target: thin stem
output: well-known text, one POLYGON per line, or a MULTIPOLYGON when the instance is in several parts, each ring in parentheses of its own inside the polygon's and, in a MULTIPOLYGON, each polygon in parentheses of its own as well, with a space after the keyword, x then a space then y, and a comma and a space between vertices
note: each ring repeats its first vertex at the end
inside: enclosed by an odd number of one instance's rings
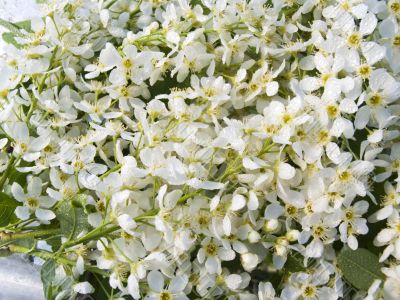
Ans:
POLYGON ((5 233, 4 232, 2 236, 0 236, 0 240, 6 240, 6 241, 10 240, 14 240, 27 238, 31 238, 44 236, 49 235, 57 234, 61 231, 59 229, 55 229, 51 228, 53 229, 48 229, 38 230, 26 232, 9 233, 5 233))
POLYGON ((120 227, 117 225, 113 225, 109 227, 106 228, 107 223, 93 230, 84 236, 76 240, 72 241, 70 241, 64 244, 64 248, 70 247, 79 244, 94 240, 100 237, 102 237, 119 229, 120 227))
POLYGON ((107 9, 111 7, 111 6, 117 2, 117 0, 114 0, 110 1, 106 6, 105 4, 105 9, 107 9))
POLYGON ((106 172, 100 176, 98 177, 101 179, 103 179, 108 176, 108 175, 121 169, 122 165, 120 164, 118 164, 114 166, 106 172))
MULTIPOLYGON (((54 257, 54 253, 49 252, 40 250, 32 250, 28 248, 21 246, 13 244, 8 246, 8 250, 15 253, 23 253, 38 257, 46 260, 50 259, 54 259, 58 262, 65 265, 75 266, 77 261, 69 259, 65 257, 54 257)), ((84 268, 88 271, 99 274, 103 276, 109 276, 108 272, 101 270, 96 267, 89 265, 84 265, 86 266, 84 268)))
MULTIPOLYGON (((120 225, 112 225, 108 227, 109 223, 104 224, 100 226, 101 227, 96 228, 84 236, 76 240, 67 242, 64 244, 64 248, 71 247, 75 245, 83 243, 100 238, 116 231, 120 229, 120 225)), ((137 217, 136 217, 132 219, 138 222, 152 217, 156 215, 159 211, 158 209, 152 209, 137 217)))

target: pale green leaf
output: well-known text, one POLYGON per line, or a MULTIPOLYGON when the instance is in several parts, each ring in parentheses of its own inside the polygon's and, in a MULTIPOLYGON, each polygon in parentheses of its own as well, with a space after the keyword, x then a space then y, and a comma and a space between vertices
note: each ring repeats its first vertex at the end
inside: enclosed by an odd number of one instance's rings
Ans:
POLYGON ((21 204, 8 195, 2 192, 0 192, 0 227, 8 226, 13 217, 15 208, 21 204))
POLYGON ((46 261, 43 265, 41 269, 41 279, 43 286, 44 293, 47 300, 53 299, 52 290, 52 283, 55 276, 56 263, 55 260, 51 259, 46 261))
POLYGON ((337 258, 339 267, 342 272, 344 277, 351 285, 360 290, 368 290, 368 289, 375 279, 383 279, 383 275, 381 271, 382 266, 379 262, 378 257, 367 249, 360 248, 354 251, 348 248, 341 251, 337 258))
POLYGON ((83 231, 87 231, 91 228, 87 220, 87 216, 82 208, 77 208, 72 206, 70 201, 64 201, 59 207, 56 212, 60 225, 61 232, 65 237, 73 239, 77 237, 79 233, 83 231))

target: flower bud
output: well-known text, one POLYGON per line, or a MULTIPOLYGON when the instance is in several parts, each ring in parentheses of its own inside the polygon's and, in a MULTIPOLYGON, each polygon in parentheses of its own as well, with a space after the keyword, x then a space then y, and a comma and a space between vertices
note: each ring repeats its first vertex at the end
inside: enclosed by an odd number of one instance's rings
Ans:
POLYGON ((241 254, 241 263, 244 269, 248 272, 250 272, 255 269, 259 262, 258 256, 256 254, 250 253, 243 253, 245 254, 241 254))

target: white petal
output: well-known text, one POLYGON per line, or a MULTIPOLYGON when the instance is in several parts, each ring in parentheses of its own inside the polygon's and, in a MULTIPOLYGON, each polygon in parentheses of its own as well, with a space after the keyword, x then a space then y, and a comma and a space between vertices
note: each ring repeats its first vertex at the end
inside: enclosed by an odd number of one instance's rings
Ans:
POLYGON ((251 210, 257 210, 259 206, 259 203, 258 198, 255 192, 254 191, 250 191, 249 194, 248 209, 251 210))
POLYGON ((282 206, 276 203, 271 203, 273 204, 269 204, 265 210, 264 218, 268 220, 272 219, 276 219, 283 214, 284 210, 282 206))
POLYGON ((377 130, 374 130, 372 134, 368 135, 368 141, 371 143, 377 143, 381 141, 383 137, 383 130, 381 129, 377 130))
POLYGON ((241 263, 243 267, 246 271, 250 272, 255 269, 259 262, 258 256, 256 254, 250 253, 245 253, 241 255, 241 263))
POLYGON ((34 152, 42 150, 43 148, 49 144, 50 140, 50 138, 46 136, 40 136, 34 139, 33 139, 30 145, 30 151, 32 151, 34 152))
POLYGON ((164 287, 164 278, 162 274, 158 271, 150 271, 147 277, 147 281, 151 290, 158 292, 161 292, 164 287))
POLYGON ((225 235, 228 236, 231 234, 231 222, 228 215, 225 215, 223 219, 223 230, 225 235))
POLYGON ((175 294, 180 292, 183 291, 186 286, 188 282, 188 279, 186 275, 181 275, 183 276, 178 276, 173 278, 171 281, 169 286, 168 289, 170 292, 175 294))
POLYGON ((279 178, 285 179, 288 180, 294 177, 295 175, 295 168, 290 165, 291 164, 285 163, 280 163, 279 166, 278 174, 279 178))
POLYGON ((279 88, 279 84, 275 81, 271 81, 273 82, 269 82, 266 86, 266 92, 267 96, 273 96, 277 94, 279 88))
POLYGON ((82 275, 84 272, 84 262, 83 257, 79 255, 77 260, 76 263, 75 269, 76 269, 79 275, 82 275))
POLYGON ((361 20, 360 25, 360 34, 363 36, 371 34, 375 29, 377 25, 377 19, 374 13, 369 13, 361 20))
POLYGON ((260 168, 264 166, 262 165, 261 165, 256 162, 250 158, 249 157, 245 157, 242 162, 244 167, 249 170, 255 170, 260 168))
POLYGON ((310 55, 310 56, 303 57, 300 61, 299 66, 301 69, 306 70, 313 70, 315 67, 314 60, 314 56, 310 55))
POLYGON ((17 206, 15 210, 15 214, 18 218, 22 220, 26 220, 28 219, 30 215, 29 208, 24 206, 17 206))
POLYGON ((99 58, 99 61, 109 69, 119 64, 122 60, 118 52, 115 48, 111 43, 107 43, 105 48, 101 51, 99 58))
POLYGON ((230 261, 234 259, 236 255, 234 251, 231 249, 226 249, 221 247, 218 251, 218 256, 222 259, 220 260, 226 261, 230 261))
POLYGON ((321 83, 320 79, 313 77, 308 77, 306 78, 305 78, 300 81, 300 86, 304 91, 309 92, 315 91, 321 87, 321 83))
POLYGON ((358 107, 354 101, 355 100, 353 100, 346 98, 342 100, 339 107, 342 112, 352 114, 358 111, 358 107))
POLYGON ((389 206, 385 206, 381 209, 379 210, 374 214, 375 216, 376 221, 374 222, 386 219, 391 215, 393 211, 393 208, 390 204, 389 206))
POLYGON ((88 282, 80 282, 82 283, 78 283, 74 285, 73 284, 73 288, 74 292, 82 294, 89 294, 94 292, 94 289, 92 285, 88 282))
POLYGON ((118 219, 118 223, 124 231, 130 234, 133 234, 132 228, 133 230, 137 225, 135 221, 127 214, 123 214, 119 216, 118 215, 117 221, 118 219))
POLYGON ((185 183, 196 189, 215 190, 220 189, 224 187, 224 184, 219 182, 206 181, 202 181, 196 178, 193 178, 189 180, 185 183))
POLYGON ((225 282, 230 290, 235 290, 239 288, 241 283, 242 283, 242 279, 240 275, 236 274, 233 274, 229 275, 225 278, 225 282))
POLYGON ((42 183, 41 179, 37 177, 34 177, 29 181, 27 189, 29 194, 33 196, 40 196, 42 189, 42 183))
POLYGON ((131 274, 128 278, 128 290, 131 296, 135 299, 140 299, 139 286, 138 279, 137 281, 136 277, 131 274))
POLYGON ((176 32, 169 30, 166 37, 167 41, 171 42, 171 43, 176 45, 179 44, 180 38, 179 34, 176 33, 176 32))
POLYGON ((232 197, 232 199, 231 210, 236 211, 242 209, 246 204, 246 200, 244 196, 239 194, 237 194, 232 197))
POLYGON ((314 258, 321 257, 321 256, 323 252, 323 245, 321 241, 319 240, 314 239, 306 248, 306 256, 314 258))
POLYGON ((368 10, 368 6, 366 4, 362 3, 351 7, 351 12, 356 18, 361 19, 365 16, 368 10))
POLYGON ((22 188, 18 183, 14 182, 11 187, 11 191, 15 199, 20 202, 24 202, 27 198, 22 188))
POLYGON ((380 35, 384 38, 390 38, 394 36, 396 32, 396 21, 391 18, 387 18, 381 22, 379 26, 379 31, 380 35))
POLYGON ((372 42, 363 42, 361 45, 361 50, 369 65, 372 65, 384 58, 386 54, 386 48, 377 44, 378 43, 372 42))
POLYGON ((337 164, 339 164, 340 160, 340 154, 341 154, 339 146, 335 143, 331 142, 327 144, 326 149, 326 153, 329 159, 333 162, 337 164))
POLYGON ((35 212, 35 214, 38 219, 46 221, 54 219, 56 216, 54 212, 50 210, 45 209, 37 208, 35 212))
POLYGON ((348 238, 347 243, 350 249, 355 250, 358 248, 358 242, 356 238, 355 239, 354 235, 350 235, 348 238))
POLYGON ((205 266, 208 272, 208 273, 213 274, 219 273, 220 269, 221 269, 220 262, 216 257, 208 257, 206 261, 205 266))
POLYGON ((357 129, 363 129, 368 124, 370 116, 370 109, 366 106, 362 106, 358 111, 355 118, 354 124, 357 129))
POLYGON ((378 233, 378 234, 376 238, 380 243, 387 243, 393 239, 396 235, 396 232, 392 229, 386 228, 382 230, 378 233))

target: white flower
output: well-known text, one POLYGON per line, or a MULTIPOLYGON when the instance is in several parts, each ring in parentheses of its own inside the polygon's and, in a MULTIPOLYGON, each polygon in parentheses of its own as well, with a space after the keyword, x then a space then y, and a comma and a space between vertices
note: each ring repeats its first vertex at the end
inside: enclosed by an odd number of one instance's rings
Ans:
POLYGON ((392 300, 397 299, 400 295, 400 284, 399 286, 400 280, 400 268, 398 265, 390 268, 382 268, 382 272, 387 276, 387 278, 384 284, 383 290, 384 298, 387 299, 392 300))
POLYGON ((367 220, 360 217, 367 212, 368 208, 368 202, 364 201, 358 201, 352 206, 348 206, 343 212, 342 220, 344 220, 339 227, 339 229, 341 236, 341 240, 345 243, 347 243, 352 250, 356 250, 358 247, 358 242, 355 235, 362 234, 367 234, 368 232, 367 220))
POLYGON ((390 216, 387 220, 388 227, 381 230, 375 238, 374 241, 374 245, 379 246, 387 246, 380 257, 380 261, 385 261, 391 254, 398 260, 400 256, 400 234, 397 229, 400 225, 400 218, 399 213, 396 209, 390 216))
POLYGON ((235 252, 231 249, 227 249, 223 247, 217 239, 211 239, 210 237, 206 237, 206 238, 202 240, 201 245, 202 246, 199 250, 197 254, 197 259, 201 264, 205 263, 205 267, 208 273, 215 274, 219 274, 222 272, 221 265, 221 261, 232 261, 235 257, 235 252))
POLYGON ((4 130, 13 140, 14 149, 13 151, 16 155, 20 155, 23 160, 30 162, 34 161, 40 157, 40 151, 48 144, 50 140, 48 136, 40 136, 35 138, 30 136, 28 126, 24 123, 20 122, 16 122, 12 124, 7 123, 3 125, 4 130))
POLYGON ((186 286, 188 282, 188 278, 184 275, 175 277, 171 279, 167 288, 164 288, 164 276, 160 272, 156 271, 150 271, 147 277, 148 282, 151 292, 150 290, 149 294, 144 298, 148 300, 167 299, 171 299, 184 300, 189 299, 183 291, 186 286))
POLYGON ((42 180, 37 177, 32 177, 28 179, 27 193, 25 193, 22 187, 18 183, 14 182, 12 185, 12 193, 16 200, 23 203, 23 206, 18 206, 15 211, 15 215, 22 220, 27 220, 30 216, 33 212, 39 220, 44 223, 48 223, 48 221, 53 219, 57 216, 49 209, 53 206, 55 202, 50 197, 46 196, 42 196, 42 180))

